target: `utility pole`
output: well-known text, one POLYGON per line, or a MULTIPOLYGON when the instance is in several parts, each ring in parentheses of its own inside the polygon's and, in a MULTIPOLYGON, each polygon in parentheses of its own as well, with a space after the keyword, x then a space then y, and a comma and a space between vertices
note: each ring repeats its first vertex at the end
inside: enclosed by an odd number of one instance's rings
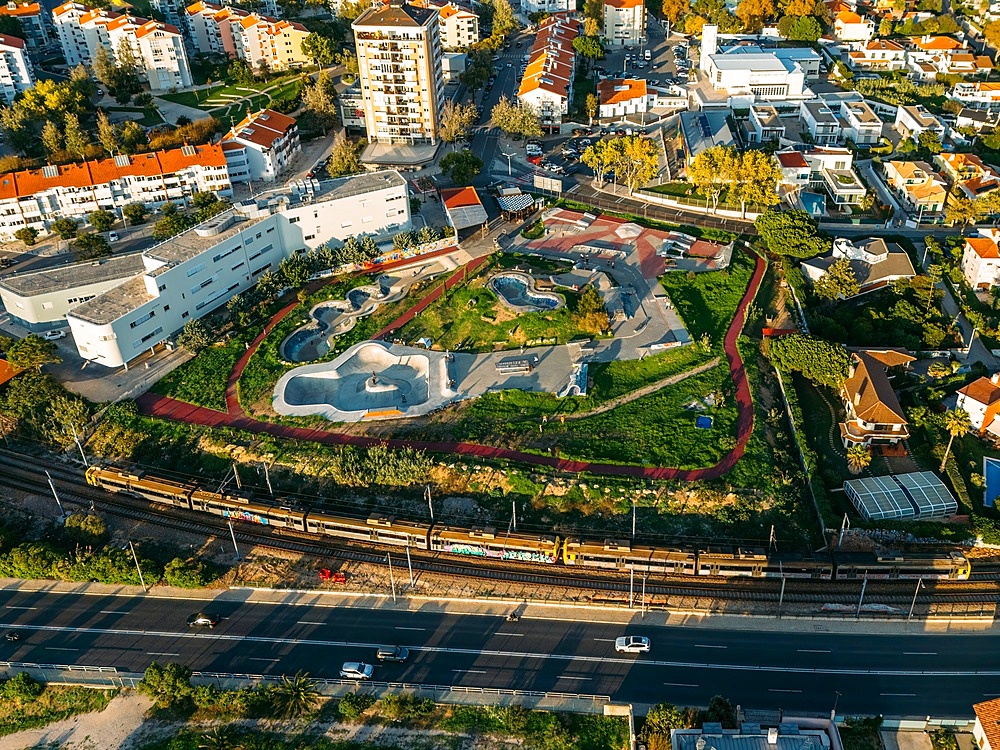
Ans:
POLYGON ((843 541, 845 533, 845 530, 850 528, 850 525, 847 513, 845 512, 841 527, 838 544, 837 546, 837 550, 840 551, 843 541))
POLYGON ((81 454, 82 459, 85 466, 89 468, 90 466, 79 438, 74 426, 71 423, 70 427, 76 444, 81 454))
POLYGON ((917 583, 909 611, 907 621, 911 621, 913 613, 915 606, 916 599, 920 590, 924 585, 921 577, 918 577, 917 583))
POLYGON ((629 606, 630 609, 634 608, 634 569, 630 567, 630 583, 629 606))
POLYGON ((642 579, 642 594, 641 611, 641 615, 644 619, 646 608, 646 580, 647 576, 644 572, 642 579))
POLYGON ((142 574, 141 568, 131 539, 129 541, 129 547, 136 565, 141 584, 145 593, 149 592, 144 582, 144 578, 142 574))
POLYGON ((231 520, 227 522, 230 530, 236 556, 237 561, 240 561, 241 559, 236 540, 233 525, 231 520))
POLYGON ((433 522, 434 518, 434 513, 431 496, 430 486, 429 484, 425 486, 425 497, 427 501, 430 513, 430 518, 433 522))
POLYGON ((235 480, 238 489, 242 489, 240 475, 238 474, 237 465, 235 461, 232 463, 235 480))
POLYGON ((408 570, 409 574, 409 584, 411 588, 414 586, 414 582, 412 566, 410 552, 409 544, 407 544, 406 550, 408 570))
POLYGON ((777 619, 781 619, 781 612, 783 601, 783 597, 785 592, 786 580, 783 574, 783 568, 779 560, 779 569, 781 577, 781 587, 777 611, 777 619))
POLYGON ((637 505, 637 501, 633 499, 632 530, 632 540, 634 541, 636 534, 636 525, 637 505))
POLYGON ((513 529, 515 532, 517 528, 516 513, 516 501, 512 499, 512 523, 513 529))
POLYGON ((392 566, 391 561, 391 555, 387 552, 387 557, 389 569, 390 578, 392 594, 393 600, 395 604, 396 601, 396 590, 395 586, 392 566))
POLYGON ((266 461, 262 463, 264 471, 266 483, 270 494, 273 495, 273 489, 269 477, 269 471, 268 466, 266 461))
POLYGON ((864 577, 856 613, 856 620, 859 620, 865 592, 867 583, 867 576, 864 577))
POLYGON ((60 511, 60 515, 64 518, 66 514, 57 493, 52 479, 47 469, 45 472, 48 479, 49 485, 53 494, 55 500, 60 511))

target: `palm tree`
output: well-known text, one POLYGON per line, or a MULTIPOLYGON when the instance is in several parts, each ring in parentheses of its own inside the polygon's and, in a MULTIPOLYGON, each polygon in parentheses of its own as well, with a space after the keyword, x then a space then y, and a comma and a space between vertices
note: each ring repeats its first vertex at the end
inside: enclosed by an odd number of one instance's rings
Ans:
POLYGON ((198 746, 199 750, 237 750, 240 746, 238 739, 238 734, 232 726, 224 725, 217 727, 210 732, 203 735, 202 736, 198 746))
POLYGON ((286 676, 282 676, 282 682, 275 691, 275 697, 277 713, 286 718, 292 718, 300 716, 313 710, 322 696, 316 688, 316 681, 309 678, 307 673, 299 671, 290 679, 286 676))
POLYGON ((971 425, 969 415, 964 409, 957 409, 946 413, 943 422, 945 428, 948 432, 950 436, 946 450, 939 469, 939 473, 944 473, 946 462, 955 437, 963 436, 971 430, 971 425))
POLYGON ((872 454, 871 450, 868 446, 861 444, 851 445, 847 450, 848 470, 853 474, 858 474, 870 465, 872 458, 872 454))

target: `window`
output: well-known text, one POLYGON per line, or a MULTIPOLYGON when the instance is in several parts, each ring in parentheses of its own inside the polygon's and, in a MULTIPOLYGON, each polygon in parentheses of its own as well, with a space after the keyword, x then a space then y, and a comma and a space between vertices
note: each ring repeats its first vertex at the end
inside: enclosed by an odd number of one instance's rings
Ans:
POLYGON ((304 239, 308 241, 308 240, 312 240, 314 239, 316 235, 314 234, 310 234, 312 235, 305 235, 304 239))
POLYGON ((188 270, 186 276, 190 277, 200 272, 206 268, 206 264, 207 263, 203 262, 188 270))
POLYGON ((150 311, 145 315, 138 318, 130 323, 130 328, 134 329, 135 328, 145 322, 155 317, 155 311, 150 311))
POLYGON ((189 313, 190 312, 186 311, 182 313, 181 318, 184 319, 188 318, 189 317, 189 313))

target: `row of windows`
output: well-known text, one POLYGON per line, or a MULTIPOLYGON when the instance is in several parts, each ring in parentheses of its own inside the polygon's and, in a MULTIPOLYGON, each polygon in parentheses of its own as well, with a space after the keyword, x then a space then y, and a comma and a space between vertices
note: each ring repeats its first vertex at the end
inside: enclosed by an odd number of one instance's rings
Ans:
POLYGON ((133 342, 133 349, 138 349, 142 347, 149 341, 156 336, 160 335, 163 331, 162 327, 158 327, 139 340, 133 342))

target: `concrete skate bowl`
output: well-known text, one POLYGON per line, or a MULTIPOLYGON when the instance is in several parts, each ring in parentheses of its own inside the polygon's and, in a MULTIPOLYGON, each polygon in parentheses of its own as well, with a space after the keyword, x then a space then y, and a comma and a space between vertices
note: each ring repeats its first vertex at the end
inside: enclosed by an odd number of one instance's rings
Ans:
POLYGON ((390 301, 385 295, 384 284, 380 284, 380 288, 373 286, 365 286, 354 288, 348 292, 345 300, 335 300, 319 303, 310 310, 309 315, 311 320, 288 336, 282 344, 280 349, 282 359, 289 362, 309 362, 325 356, 330 351, 332 339, 352 329, 359 318, 372 314, 383 302, 390 301))
MULTIPOLYGON (((359 345, 344 361, 332 363, 330 369, 293 374, 285 382, 282 396, 285 404, 292 407, 316 407, 316 413, 326 413, 329 407, 344 414, 391 410, 405 411, 410 407, 422 405, 428 400, 428 381, 429 361, 427 357, 419 354, 402 356, 393 355, 382 344, 370 342, 359 345)), ((310 369, 323 366, 314 364, 310 369)))
POLYGON ((561 295, 536 289, 534 279, 526 274, 511 272, 497 274, 491 277, 488 283, 489 289, 494 292, 505 306, 517 312, 541 312, 559 309, 565 305, 565 298, 561 295))

